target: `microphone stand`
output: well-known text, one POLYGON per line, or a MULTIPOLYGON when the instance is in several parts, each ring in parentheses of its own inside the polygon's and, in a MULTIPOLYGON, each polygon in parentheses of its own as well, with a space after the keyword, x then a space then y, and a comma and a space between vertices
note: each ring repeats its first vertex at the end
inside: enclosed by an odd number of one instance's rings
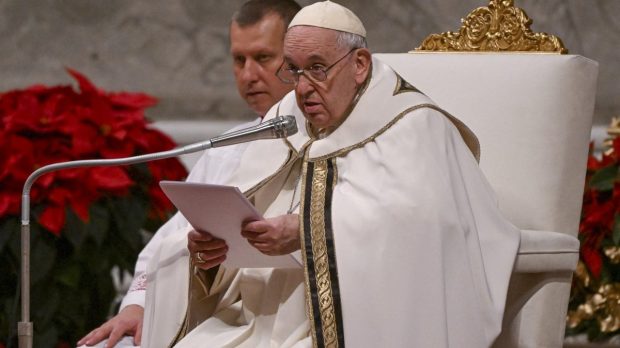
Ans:
POLYGON ((27 178, 22 191, 21 218, 21 307, 22 319, 18 324, 18 348, 32 348, 33 342, 33 324, 30 320, 30 227, 29 219, 30 213, 30 190, 36 179, 47 173, 59 170, 80 167, 128 165, 169 158, 204 150, 214 147, 226 146, 254 140, 282 138, 297 132, 296 122, 294 116, 279 116, 271 120, 252 127, 229 133, 201 142, 162 152, 115 159, 103 159, 81 160, 51 164, 40 168, 35 171, 27 178))
POLYGON ((51 172, 58 170, 81 167, 127 165, 141 163, 149 161, 169 158, 204 150, 212 147, 215 139, 189 145, 179 148, 167 151, 124 158, 116 159, 107 159, 79 160, 70 162, 56 163, 42 167, 33 172, 27 179, 22 192, 21 217, 21 303, 22 321, 18 323, 18 340, 19 348, 32 348, 33 334, 33 324, 30 320, 30 233, 30 226, 29 222, 30 210, 30 190, 36 179, 45 174, 51 172))

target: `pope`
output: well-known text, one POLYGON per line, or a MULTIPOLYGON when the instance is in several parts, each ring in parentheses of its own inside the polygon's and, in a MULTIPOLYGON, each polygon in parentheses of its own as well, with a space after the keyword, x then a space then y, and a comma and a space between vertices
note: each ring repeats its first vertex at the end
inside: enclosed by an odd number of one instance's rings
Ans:
POLYGON ((245 224, 239 232, 259 250, 269 255, 292 254, 303 262, 299 269, 252 268, 232 269, 225 266, 226 242, 212 237, 198 245, 188 244, 192 256, 180 262, 166 262, 188 243, 186 239, 167 240, 150 267, 144 335, 149 347, 174 345, 178 347, 341 347, 490 347, 500 332, 508 285, 519 242, 519 231, 501 216, 492 190, 478 167, 479 144, 474 134, 459 120, 446 112, 415 87, 415 81, 406 81, 388 66, 372 57, 366 42, 366 31, 358 17, 345 7, 328 0, 304 7, 290 22, 284 41, 284 59, 276 75, 284 82, 295 88, 268 111, 266 120, 281 115, 295 115, 300 131, 287 139, 251 142, 227 184, 239 187, 266 219, 245 224), (187 284, 187 292, 175 291, 181 283, 187 284))

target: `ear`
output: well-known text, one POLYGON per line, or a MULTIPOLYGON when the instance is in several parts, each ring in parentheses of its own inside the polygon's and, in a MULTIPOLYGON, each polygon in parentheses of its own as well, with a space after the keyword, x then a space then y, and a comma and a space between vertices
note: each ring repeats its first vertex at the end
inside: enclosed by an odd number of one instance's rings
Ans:
POLYGON ((372 59, 371 54, 369 50, 365 48, 360 48, 354 53, 355 63, 355 80, 358 85, 363 84, 366 80, 366 79, 370 72, 372 59))

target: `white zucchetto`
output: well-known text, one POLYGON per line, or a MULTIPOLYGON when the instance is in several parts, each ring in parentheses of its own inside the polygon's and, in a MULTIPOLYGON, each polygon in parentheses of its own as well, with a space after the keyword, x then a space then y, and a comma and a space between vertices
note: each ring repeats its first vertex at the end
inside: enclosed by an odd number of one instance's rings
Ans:
POLYGON ((329 29, 356 34, 366 38, 366 31, 361 21, 352 11, 341 5, 328 0, 309 5, 301 9, 292 20, 288 27, 289 29, 295 26, 311 26, 329 29))

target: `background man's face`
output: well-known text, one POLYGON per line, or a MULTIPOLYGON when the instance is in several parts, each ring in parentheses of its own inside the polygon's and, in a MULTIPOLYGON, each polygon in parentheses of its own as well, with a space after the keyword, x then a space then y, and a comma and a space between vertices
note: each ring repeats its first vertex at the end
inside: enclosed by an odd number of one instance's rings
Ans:
MULTIPOLYGON (((306 118, 314 126, 319 129, 324 128, 337 127, 341 122, 350 105, 357 90, 357 85, 355 79, 356 68, 351 53, 331 68, 327 74, 327 80, 320 82, 308 78, 306 74, 301 75, 295 89, 297 103, 306 118)), ((336 31, 307 26, 294 26, 288 32, 284 42, 284 53, 285 61, 284 68, 306 69, 314 66, 326 68, 344 56, 349 50, 338 45, 336 31)))
POLYGON ((253 111, 263 117, 271 107, 292 89, 291 85, 284 84, 276 76, 276 72, 282 61, 282 49, 285 30, 284 23, 277 14, 269 14, 256 24, 244 27, 240 27, 233 21, 230 28, 231 54, 233 59, 234 73, 239 93, 253 111))

